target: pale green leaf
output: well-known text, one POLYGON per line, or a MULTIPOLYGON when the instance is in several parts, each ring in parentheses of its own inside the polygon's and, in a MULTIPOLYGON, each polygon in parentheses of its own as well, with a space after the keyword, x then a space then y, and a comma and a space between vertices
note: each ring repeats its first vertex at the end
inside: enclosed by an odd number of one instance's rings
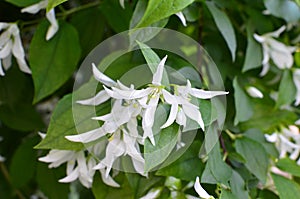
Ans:
POLYGON ((234 122, 235 125, 239 123, 240 122, 246 121, 251 118, 251 117, 253 114, 253 110, 252 105, 249 98, 241 87, 238 82, 238 78, 236 76, 233 81, 234 93, 235 105, 236 113, 235 117, 234 122))
POLYGON ((293 80, 292 74, 290 70, 285 70, 282 77, 279 88, 278 94, 278 98, 276 102, 276 107, 278 108, 284 105, 289 105, 294 101, 296 94, 296 88, 294 83, 293 80))
POLYGON ((280 169, 286 172, 290 173, 295 176, 300 177, 300 166, 294 161, 296 160, 292 160, 288 158, 282 158, 284 159, 280 159, 277 163, 276 161, 276 166, 280 169))
POLYGON ((298 199, 300 195, 300 185, 295 182, 282 176, 276 175, 277 174, 272 174, 272 177, 274 181, 275 186, 279 194, 280 198, 281 199, 298 199))
POLYGON ((5 0, 5 1, 13 4, 20 7, 26 7, 37 3, 41 0, 5 0))
POLYGON ((245 72, 252 69, 259 67, 261 65, 262 55, 262 50, 261 45, 256 42, 253 37, 253 33, 254 33, 253 29, 252 24, 248 23, 247 28, 247 45, 245 61, 244 62, 242 71, 245 72))
POLYGON ((246 161, 245 165, 247 169, 257 177, 261 182, 265 184, 266 183, 268 166, 268 157, 266 152, 264 148, 260 143, 245 137, 242 138, 238 139, 237 139, 235 143, 236 149, 239 154, 241 154, 246 161))
POLYGON ((225 12, 221 11, 213 2, 207 1, 206 0, 206 4, 211 13, 218 28, 225 40, 230 50, 232 57, 233 62, 235 59, 235 55, 237 46, 236 39, 233 27, 228 17, 225 12))

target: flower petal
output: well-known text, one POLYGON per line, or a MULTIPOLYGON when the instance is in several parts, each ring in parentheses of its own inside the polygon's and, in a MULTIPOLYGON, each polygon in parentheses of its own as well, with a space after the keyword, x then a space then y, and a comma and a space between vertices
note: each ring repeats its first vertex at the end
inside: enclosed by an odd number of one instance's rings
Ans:
POLYGON ((92 130, 81 134, 68 136, 65 136, 65 138, 73 142, 77 142, 86 143, 94 141, 106 135, 106 132, 102 130, 104 129, 102 128, 98 128, 93 130, 92 130))
POLYGON ((174 123, 175 120, 177 116, 178 110, 178 104, 172 104, 169 116, 165 124, 163 124, 160 128, 162 129, 167 127, 174 123))
POLYGON ((79 176, 78 167, 77 168, 73 170, 70 174, 63 178, 58 181, 62 183, 67 183, 75 181, 79 176))
POLYGON ((41 10, 41 9, 45 9, 46 8, 48 3, 47 0, 42 0, 44 1, 40 1, 40 2, 24 8, 22 9, 21 10, 22 13, 26 12, 31 14, 35 14, 41 10))
POLYGON ((114 181, 112 177, 108 175, 106 178, 105 174, 105 170, 101 169, 100 171, 103 182, 108 185, 114 187, 120 187, 120 185, 114 181))
POLYGON ((11 53, 12 47, 12 42, 10 39, 1 50, 0 48, 0 59, 6 58, 11 53))
POLYGON ((22 71, 26 73, 31 74, 31 71, 26 62, 24 58, 23 59, 19 59, 17 58, 16 60, 21 71, 22 71))
POLYGON ((119 2, 122 8, 125 9, 124 0, 119 0, 119 2))
POLYGON ((209 99, 215 97, 215 96, 224 95, 228 94, 230 92, 220 91, 208 91, 201 89, 191 88, 190 91, 190 95, 191 95, 197 98, 202 99, 209 99))
POLYGON ((94 63, 92 63, 92 68, 95 79, 102 83, 103 84, 107 86, 112 87, 116 85, 116 82, 98 70, 98 69, 94 63))
POLYGON ((84 105, 92 105, 96 106, 101 104, 109 99, 110 99, 110 97, 105 90, 102 90, 96 94, 97 95, 93 97, 88 99, 82 100, 77 101, 77 103, 84 105))
POLYGON ((263 93, 255 87, 251 86, 246 89, 246 90, 249 95, 254 98, 263 98, 263 93))
POLYGON ((46 17, 50 23, 51 24, 49 28, 48 29, 46 36, 46 40, 48 41, 49 40, 53 37, 58 30, 59 28, 59 26, 55 17, 55 13, 54 8, 52 9, 48 12, 46 13, 46 17))
POLYGON ((202 187, 200 184, 199 179, 199 177, 196 177, 196 181, 194 185, 194 188, 195 190, 201 198, 208 199, 211 197, 202 187))
POLYGON ((167 58, 167 54, 160 62, 158 65, 156 72, 153 74, 153 78, 152 83, 153 85, 157 85, 160 86, 161 84, 163 74, 164 68, 165 63, 167 58))
POLYGON ((191 119, 195 121, 199 124, 201 129, 204 131, 204 123, 200 112, 199 109, 195 108, 197 106, 190 104, 183 104, 182 107, 185 114, 187 116, 191 119))
POLYGON ((183 25, 183 26, 187 26, 185 17, 182 12, 178 12, 177 14, 176 12, 176 15, 181 21, 183 25))

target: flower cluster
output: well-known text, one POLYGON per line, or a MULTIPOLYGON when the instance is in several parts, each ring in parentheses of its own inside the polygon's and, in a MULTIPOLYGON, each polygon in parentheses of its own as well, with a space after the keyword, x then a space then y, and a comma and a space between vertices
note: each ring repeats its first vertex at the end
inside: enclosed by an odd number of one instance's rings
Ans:
POLYGON ((15 57, 21 71, 25 72, 30 74, 31 72, 25 60, 25 55, 20 36, 20 32, 18 27, 17 24, 13 23, 5 23, 1 22, 0 25, 0 76, 4 76, 5 74, 3 69, 8 70, 10 67, 12 63, 11 61, 12 55, 15 57))
POLYGON ((47 156, 39 159, 42 161, 50 163, 49 167, 56 167, 63 163, 67 162, 67 177, 59 181, 62 182, 69 182, 78 178, 84 186, 90 187, 92 182, 94 171, 99 170, 105 183, 112 186, 118 186, 109 175, 114 164, 121 157, 127 155, 131 158, 133 166, 136 172, 145 176, 147 175, 144 170, 145 161, 140 151, 140 146, 144 145, 145 139, 149 138, 152 144, 155 145, 154 135, 159 132, 153 132, 153 126, 155 119, 156 110, 160 103, 163 103, 171 106, 169 116, 167 120, 161 127, 161 129, 166 128, 176 122, 178 124, 182 126, 187 126, 187 118, 195 121, 204 130, 204 124, 199 107, 195 105, 191 102, 191 98, 209 99, 215 96, 228 94, 227 92, 219 91, 207 91, 200 89, 192 88, 191 83, 187 79, 187 85, 172 85, 175 91, 171 92, 166 89, 166 85, 162 85, 162 80, 164 68, 167 56, 160 61, 157 67, 156 71, 153 75, 152 83, 145 88, 139 89, 135 89, 133 85, 129 87, 124 85, 119 81, 116 82, 99 71, 93 63, 93 72, 94 76, 99 82, 103 84, 103 89, 92 98, 76 102, 83 105, 91 105, 96 106, 101 104, 110 99, 112 103, 111 113, 101 116, 94 117, 91 119, 103 121, 103 125, 96 129, 81 134, 66 136, 67 139, 74 142, 89 143, 87 150, 93 153, 93 156, 86 156, 83 151, 76 152, 72 151, 67 151, 51 150, 47 156), (99 161, 94 158, 99 158, 103 151, 106 156, 99 161), (142 127, 142 131, 138 129, 139 120, 141 120, 142 127))
POLYGON ((265 136, 267 141, 273 143, 275 143, 275 145, 280 154, 278 158, 283 158, 289 155, 289 158, 293 160, 297 160, 297 164, 300 165, 300 156, 299 158, 300 152, 300 135, 298 127, 294 126, 295 125, 290 125, 289 128, 283 128, 281 132, 274 132, 274 133, 270 135, 266 134, 265 136))
POLYGON ((270 67, 269 62, 270 58, 271 58, 274 64, 280 69, 291 68, 293 64, 293 58, 292 54, 296 49, 296 47, 288 46, 280 42, 273 38, 278 38, 279 36, 286 28, 287 27, 283 26, 282 27, 275 31, 261 35, 254 34, 254 38, 260 43, 262 44, 263 55, 262 66, 263 64, 263 69, 260 76, 264 76, 268 72, 270 67))

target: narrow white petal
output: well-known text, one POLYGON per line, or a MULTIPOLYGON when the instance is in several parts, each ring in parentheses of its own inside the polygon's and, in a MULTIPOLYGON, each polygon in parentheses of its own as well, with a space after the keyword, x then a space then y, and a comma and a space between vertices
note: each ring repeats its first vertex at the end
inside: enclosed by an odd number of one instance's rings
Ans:
POLYGON ((113 90, 111 90, 107 89, 104 85, 104 87, 108 94, 109 95, 113 98, 118 99, 128 99, 126 100, 137 99, 142 98, 149 95, 151 93, 152 89, 153 88, 149 88, 138 90, 123 90, 113 87, 113 90))
POLYGON ((278 139, 278 134, 276 133, 274 133, 270 135, 266 134, 265 133, 265 137, 268 142, 275 143, 278 139))
POLYGON ((164 99, 168 104, 178 104, 179 102, 176 97, 167 91, 168 90, 163 89, 162 92, 164 99))
POLYGON ((133 165, 137 173, 138 173, 143 176, 147 176, 147 175, 144 170, 144 166, 145 166, 144 162, 139 161, 134 158, 131 158, 132 160, 133 165))
POLYGON ((31 6, 26 7, 21 10, 22 13, 26 12, 31 14, 35 14, 41 10, 41 9, 45 9, 47 6, 47 0, 42 0, 44 1, 40 1, 39 3, 31 5, 31 6))
POLYGON ((10 67, 12 63, 12 59, 11 61, 12 57, 12 54, 10 54, 2 60, 3 64, 3 68, 6 70, 8 70, 10 67))
POLYGON ((160 194, 161 194, 162 188, 152 188, 146 195, 140 198, 141 199, 155 199, 159 198, 160 194))
POLYGON ((158 65, 156 72, 153 74, 153 78, 152 83, 154 85, 161 85, 162 77, 163 76, 164 66, 167 59, 167 54, 160 62, 158 65))
POLYGON ((181 21, 183 25, 183 26, 187 26, 185 17, 182 12, 178 12, 177 14, 176 12, 176 15, 181 21))
POLYGON ((195 190, 201 198, 205 199, 209 199, 211 196, 204 190, 200 184, 199 180, 199 176, 198 178, 197 176, 196 181, 194 185, 194 188, 195 190))
POLYGON ((0 76, 4 76, 5 75, 4 71, 2 67, 2 61, 0 59, 0 76))
POLYGON ((108 185, 114 187, 120 187, 120 185, 116 182, 115 182, 111 176, 107 176, 106 178, 105 174, 105 170, 101 169, 100 171, 103 182, 108 185))
POLYGON ((10 39, 1 50, 0 48, 0 59, 2 59, 8 57, 12 50, 12 42, 10 39))
POLYGON ((263 64, 263 68, 260 74, 259 74, 261 77, 265 75, 266 75, 269 70, 270 66, 269 63, 265 63, 267 64, 263 64))
POLYGON ((144 140, 148 137, 150 140, 153 146, 154 145, 155 147, 155 141, 152 129, 152 127, 143 127, 144 134, 143 135, 143 140, 144 140))
POLYGON ((265 34, 268 36, 275 37, 277 37, 275 38, 279 37, 279 36, 286 28, 286 26, 281 26, 279 29, 273 32, 265 34))
POLYGON ((77 168, 73 170, 70 174, 63 178, 58 181, 62 183, 67 183, 75 181, 78 177, 79 176, 78 167, 77 168))
POLYGON ((186 125, 186 117, 181 107, 180 106, 177 114, 176 123, 183 126, 184 128, 186 125))
POLYGON ((57 31, 58 31, 59 27, 58 23, 55 17, 55 13, 54 8, 52 9, 48 12, 46 13, 46 17, 50 23, 51 24, 49 28, 48 29, 46 36, 46 40, 48 41, 49 40, 54 36, 57 31))
POLYGON ((178 110, 178 104, 172 104, 169 116, 165 124, 162 125, 161 128, 162 129, 167 127, 174 123, 175 120, 177 116, 178 110))
POLYGON ((85 133, 79 134, 77 135, 65 136, 65 138, 73 142, 77 142, 86 143, 94 141, 106 135, 106 131, 105 133, 102 128, 97 128, 99 129, 96 129, 89 131, 85 133))
POLYGON ((122 8, 125 9, 124 0, 119 0, 119 2, 122 8))
POLYGON ((201 99, 209 99, 215 97, 215 96, 224 95, 228 94, 228 92, 222 91, 206 91, 202 89, 191 88, 190 90, 190 94, 195 97, 201 99))
POLYGON ((92 117, 93 120, 107 121, 111 121, 113 117, 111 113, 109 113, 107 114, 102 116, 92 117))
POLYGON ((14 35, 14 39, 12 51, 13 55, 18 59, 24 59, 25 55, 24 50, 23 48, 21 39, 19 35, 15 36, 14 35))
POLYGON ((102 103, 108 101, 106 100, 110 99, 110 97, 105 90, 102 90, 96 94, 97 95, 93 97, 85 100, 80 100, 76 102, 83 105, 92 105, 96 106, 102 104, 102 103))
POLYGON ((11 41, 11 35, 12 33, 11 32, 7 30, 8 31, 3 32, 0 36, 0 45, 1 47, 6 44, 10 39, 11 41))
POLYGON ((246 90, 249 95, 254 98, 263 98, 263 93, 255 87, 251 86, 246 89, 246 90))
POLYGON ((31 74, 31 71, 26 62, 24 58, 23 59, 19 59, 17 58, 16 60, 21 71, 22 71, 26 73, 31 74))
POLYGON ((200 112, 199 109, 195 108, 195 106, 188 104, 183 104, 182 107, 184 112, 186 116, 195 121, 199 124, 202 130, 204 131, 204 123, 200 112))
POLYGON ((46 156, 39 158, 39 162, 40 161, 48 163, 53 163, 49 165, 50 168, 55 167, 57 167, 61 165, 61 164, 66 162, 70 160, 75 157, 74 156, 75 152, 74 151, 60 150, 50 150, 50 151, 46 156))
POLYGON ((95 79, 102 83, 103 84, 107 86, 112 87, 116 85, 116 82, 98 70, 98 69, 94 63, 92 63, 92 68, 95 79))
POLYGON ((255 40, 259 42, 260 43, 261 43, 265 42, 266 38, 262 36, 260 36, 256 34, 252 35, 254 36, 255 40))
POLYGON ((268 45, 264 43, 262 44, 263 56, 262 64, 264 64, 268 63, 270 58, 269 53, 270 50, 268 45))

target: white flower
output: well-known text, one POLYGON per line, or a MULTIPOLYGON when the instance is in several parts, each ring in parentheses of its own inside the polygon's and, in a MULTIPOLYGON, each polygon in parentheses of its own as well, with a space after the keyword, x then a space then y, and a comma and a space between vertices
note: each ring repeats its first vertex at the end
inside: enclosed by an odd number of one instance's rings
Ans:
POLYGON ((296 89, 296 100, 294 104, 296 105, 294 106, 298 106, 300 103, 300 69, 295 69, 293 72, 293 81, 295 85, 296 89))
POLYGON ((15 57, 21 71, 25 72, 30 74, 31 72, 25 61, 25 55, 20 36, 20 34, 18 26, 14 23, 0 23, 0 32, 2 31, 1 35, 0 36, 0 76, 5 76, 4 69, 7 70, 10 68, 11 64, 11 59, 12 55, 15 57))
POLYGON ((194 188, 196 192, 197 192, 200 197, 200 198, 205 199, 209 199, 214 197, 210 195, 202 188, 201 184, 200 186, 199 178, 200 177, 196 177, 196 181, 194 185, 194 188))
MULTIPOLYGON (((59 27, 57 21, 55 17, 55 12, 54 8, 48 12, 46 13, 46 17, 50 23, 51 24, 49 28, 48 29, 46 36, 46 40, 50 40, 55 34, 58 31, 59 27)), ((41 10, 42 9, 46 9, 46 8, 48 4, 48 0, 43 0, 37 3, 22 9, 21 11, 22 13, 26 12, 28 13, 35 14, 41 10)))
POLYGON ((155 142, 153 134, 152 129, 154 122, 155 111, 156 111, 162 91, 165 88, 161 84, 164 67, 165 61, 166 63, 167 56, 165 56, 160 62, 158 65, 157 70, 154 74, 153 77, 152 81, 152 85, 151 85, 145 89, 138 90, 132 89, 128 90, 120 89, 113 87, 112 86, 112 91, 105 87, 105 89, 109 95, 113 98, 118 99, 133 100, 137 100, 144 109, 142 116, 143 117, 142 124, 144 134, 143 136, 145 140, 148 136, 153 145, 155 145, 155 142))
POLYGON ((295 125, 290 125, 289 128, 283 128, 280 132, 276 132, 271 135, 265 135, 266 140, 269 142, 274 143, 276 147, 280 154, 279 153, 279 158, 283 158, 289 155, 289 158, 293 160, 297 160, 297 164, 300 165, 300 156, 299 158, 300 152, 300 135, 298 127, 294 126, 295 125))
MULTIPOLYGON (((83 186, 89 188, 92 186, 93 178, 95 171, 93 168, 96 164, 96 160, 92 157, 86 157, 84 151, 80 151, 76 152, 77 151, 61 150, 50 150, 50 152, 45 156, 38 159, 43 162, 50 163, 48 168, 55 168, 59 166, 64 163, 67 163, 67 167, 66 170, 67 176, 59 180, 59 182, 64 183, 68 183, 76 180, 79 179, 83 186)), ((105 183, 111 186, 115 186, 115 187, 119 186, 110 176, 106 176, 102 175, 102 178, 105 183)))
POLYGON ((269 59, 271 58, 275 65, 280 69, 291 68, 293 64, 293 58, 292 54, 296 49, 295 47, 287 46, 284 44, 274 39, 273 37, 277 38, 284 31, 286 27, 282 26, 281 28, 273 32, 267 33, 260 36, 261 35, 254 34, 254 38, 260 43, 262 44, 263 54, 263 59, 262 61, 263 69, 260 75, 263 76, 269 71, 269 59))
POLYGON ((249 95, 254 98, 263 98, 263 93, 255 87, 251 86, 249 86, 246 90, 249 95))
POLYGON ((183 26, 187 26, 185 17, 182 12, 178 12, 177 14, 176 12, 176 15, 181 21, 183 25, 183 26))
POLYGON ((195 105, 191 103, 191 97, 195 97, 199 99, 209 99, 219 95, 224 95, 228 94, 228 92, 218 91, 207 91, 200 89, 192 88, 189 80, 187 80, 187 85, 185 86, 174 86, 175 94, 173 95, 168 92, 169 91, 164 90, 162 91, 164 99, 167 103, 171 105, 171 108, 168 120, 166 122, 161 128, 165 128, 169 126, 176 120, 176 123, 185 127, 186 125, 186 116, 195 121, 199 124, 202 130, 204 131, 204 124, 201 113, 198 106, 195 105))

